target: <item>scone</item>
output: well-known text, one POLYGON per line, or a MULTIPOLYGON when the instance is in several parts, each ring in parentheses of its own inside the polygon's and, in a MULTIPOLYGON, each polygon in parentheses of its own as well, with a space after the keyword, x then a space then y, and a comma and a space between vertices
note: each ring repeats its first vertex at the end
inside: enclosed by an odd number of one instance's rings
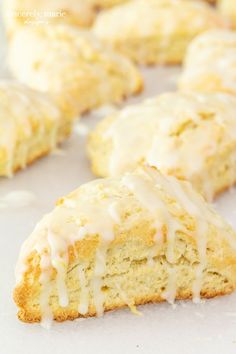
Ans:
POLYGON ((135 305, 168 300, 171 304, 176 299, 192 299, 197 303, 201 297, 207 298, 230 293, 236 288, 236 235, 232 229, 192 188, 188 182, 181 182, 173 177, 165 177, 154 169, 147 167, 141 170, 121 177, 96 180, 82 186, 58 202, 54 211, 44 217, 22 247, 18 263, 16 267, 17 283, 14 293, 14 298, 19 310, 18 317, 25 322, 42 322, 45 326, 53 319, 58 321, 71 320, 79 317, 100 316, 106 311, 126 306, 135 311, 135 305))
POLYGON ((120 175, 127 171, 131 171, 143 163, 147 163, 160 169, 163 173, 189 180, 193 185, 207 200, 211 201, 215 195, 233 185, 236 181, 236 98, 226 94, 186 94, 178 93, 166 93, 133 106, 127 107, 101 121, 90 135, 88 143, 88 154, 90 158, 93 172, 99 176, 115 176, 120 175))
POLYGON ((89 0, 23 0, 4 0, 3 5, 3 17, 8 35, 14 34, 20 27, 25 26, 33 27, 41 24, 47 26, 48 23, 68 23, 76 26, 87 27, 91 25, 96 15, 96 9, 94 4, 89 0))
POLYGON ((232 26, 235 28, 236 28, 236 1, 234 0, 218 0, 218 3, 217 1, 219 11, 227 18, 229 18, 230 21, 232 26))
POLYGON ((137 93, 142 90, 143 82, 139 71, 130 60, 116 53, 101 43, 91 34, 87 31, 79 30, 71 26, 61 25, 49 25, 30 29, 25 27, 16 33, 10 44, 9 53, 9 65, 15 77, 19 80, 38 90, 50 93, 57 101, 63 111, 71 111, 75 114, 87 111, 95 107, 108 103, 119 103, 127 96, 137 93), (23 44, 24 50, 21 49, 23 44))
POLYGON ((179 80, 179 89, 186 91, 213 92, 224 92, 234 94, 236 94, 236 32, 228 30, 212 30, 202 34, 193 40, 188 49, 185 60, 184 68, 179 80))
POLYGON ((30 89, 23 85, 12 81, 5 81, 1 80, 0 83, 0 176, 12 176, 13 172, 24 167, 40 157, 47 154, 55 148, 57 144, 63 141, 70 133, 72 125, 72 121, 68 117, 64 117, 56 105, 50 98, 43 94, 30 89))
POLYGON ((187 46, 193 37, 211 28, 223 27, 226 25, 220 16, 214 9, 207 4, 201 1, 189 0, 180 0, 176 1, 168 0, 134 0, 111 9, 100 14, 97 18, 93 26, 93 31, 98 38, 111 45, 117 50, 129 57, 137 63, 146 64, 167 63, 172 64, 182 62, 187 46))

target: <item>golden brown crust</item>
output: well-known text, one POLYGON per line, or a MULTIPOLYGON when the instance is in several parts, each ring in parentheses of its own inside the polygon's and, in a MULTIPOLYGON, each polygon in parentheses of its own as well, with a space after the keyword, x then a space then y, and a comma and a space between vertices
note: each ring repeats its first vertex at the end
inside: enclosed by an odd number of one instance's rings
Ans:
MULTIPOLYGON (((81 318, 96 317, 96 311, 90 311, 87 315, 82 315, 78 312, 74 311, 66 311, 63 313, 59 313, 54 315, 54 321, 61 322, 69 320, 72 321, 81 318)), ((18 319, 26 323, 36 323, 41 321, 41 317, 39 313, 32 314, 32 312, 28 313, 26 309, 22 308, 18 313, 18 319)), ((147 304, 151 303, 154 304, 165 302, 165 299, 159 296, 154 296, 152 297, 140 298, 136 298, 134 302, 135 306, 147 304)), ((201 298, 210 299, 215 297, 228 295, 232 293, 236 288, 230 287, 225 291, 220 293, 215 291, 207 292, 201 292, 201 298)), ((180 293, 176 295, 176 300, 192 300, 192 293, 182 294, 180 293)), ((103 311, 107 312, 124 308, 129 306, 126 304, 122 303, 119 305, 107 307, 103 311)), ((14 301, 19 304, 20 302, 20 292, 15 288, 14 297, 14 301)))

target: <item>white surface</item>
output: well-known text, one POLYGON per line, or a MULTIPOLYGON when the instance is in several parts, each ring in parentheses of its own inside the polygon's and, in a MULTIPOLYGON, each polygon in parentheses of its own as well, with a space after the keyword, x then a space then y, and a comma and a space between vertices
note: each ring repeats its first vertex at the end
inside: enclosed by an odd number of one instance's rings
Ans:
MULTIPOLYGON (((204 304, 196 305, 189 302, 179 303, 175 309, 167 304, 148 305, 140 307, 144 316, 138 317, 125 310, 110 313, 99 319, 94 318, 59 324, 54 324, 50 331, 46 331, 38 325, 29 325, 19 322, 16 317, 16 309, 12 299, 12 292, 14 285, 14 269, 20 246, 25 238, 29 235, 37 221, 41 218, 43 214, 51 210, 56 199, 93 178, 85 153, 85 136, 79 138, 75 133, 70 140, 63 145, 64 154, 55 154, 41 160, 24 171, 19 173, 12 180, 0 179, 0 198, 13 190, 27 190, 32 192, 37 196, 37 200, 29 207, 2 209, 0 211, 0 334, 0 354, 61 354, 74 353, 88 354, 92 353, 105 354, 128 354, 139 353, 147 354, 151 353, 166 354, 174 353, 191 354, 203 353, 226 354, 236 353, 236 294, 229 296, 208 301, 204 304)), ((174 87, 174 78, 179 69, 173 68, 167 70, 159 69, 145 69, 145 75, 147 84, 145 96, 163 91, 167 87, 174 87)), ((232 190, 220 198, 217 202, 217 207, 236 228, 236 191, 232 190)), ((81 121, 88 126, 92 126, 98 118, 91 115, 81 121)), ((0 73, 5 75, 3 55, 0 55, 0 73)), ((139 97, 132 100, 140 100, 139 97)))

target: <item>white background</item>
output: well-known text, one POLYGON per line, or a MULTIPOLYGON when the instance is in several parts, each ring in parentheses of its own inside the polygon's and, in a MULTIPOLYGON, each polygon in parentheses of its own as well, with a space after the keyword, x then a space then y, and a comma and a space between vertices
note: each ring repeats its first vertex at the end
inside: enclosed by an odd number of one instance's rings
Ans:
MULTIPOLYGON (((35 224, 44 214, 52 209, 56 199, 76 188, 81 184, 94 178, 91 174, 85 152, 85 137, 74 133, 71 139, 63 145, 63 156, 53 155, 41 160, 9 180, 0 178, 0 198, 13 190, 27 190, 33 192, 38 199, 29 207, 19 208, 0 209, 0 354, 68 354, 80 353, 117 354, 148 353, 168 354, 172 353, 191 354, 202 353, 227 354, 236 353, 236 293, 230 296, 210 300, 203 304, 197 305, 187 302, 178 303, 175 309, 167 304, 148 305, 140 307, 144 316, 138 317, 125 310, 109 313, 99 319, 94 318, 59 324, 54 324, 50 331, 44 330, 38 325, 30 325, 19 322, 16 316, 17 310, 12 300, 12 291, 14 287, 14 268, 22 241, 31 233, 35 224)), ((144 70, 146 89, 142 97, 155 94, 175 87, 174 84, 179 68, 150 68, 144 70)), ((232 190, 224 194, 216 203, 217 209, 236 227, 236 191, 232 190)), ((3 32, 0 30, 0 77, 6 76, 4 39, 3 32)), ((94 114, 82 119, 82 124, 91 127, 100 118, 94 114)), ((131 100, 139 101, 140 97, 131 100)))

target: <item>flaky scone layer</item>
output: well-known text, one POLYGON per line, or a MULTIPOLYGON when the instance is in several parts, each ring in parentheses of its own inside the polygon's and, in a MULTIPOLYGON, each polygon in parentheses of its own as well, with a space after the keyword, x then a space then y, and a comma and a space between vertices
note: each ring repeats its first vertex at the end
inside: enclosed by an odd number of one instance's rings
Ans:
POLYGON ((172 177, 165 177, 154 169, 147 167, 134 173, 125 175, 121 178, 100 179, 84 185, 58 202, 54 211, 43 218, 22 248, 16 269, 17 281, 14 298, 19 310, 19 319, 28 322, 42 321, 45 325, 52 319, 59 321, 103 314, 102 312, 128 305, 135 313, 135 305, 166 300, 173 304, 175 299, 192 299, 199 302, 200 297, 210 297, 227 294, 234 290, 236 285, 236 236, 233 231, 192 188, 187 182, 181 182, 172 177))
POLYGON ((189 0, 181 0, 177 1, 167 0, 148 0, 136 0, 120 5, 100 14, 97 18, 93 26, 93 31, 98 38, 111 45, 117 50, 126 55, 136 62, 143 64, 170 63, 178 63, 182 62, 186 49, 190 41, 198 34, 212 28, 225 27, 226 23, 214 9, 207 4, 201 1, 189 0))
POLYGON ((47 26, 39 26, 32 28, 24 28, 17 32, 10 43, 9 56, 10 67, 15 77, 30 86, 41 91, 48 92, 56 99, 62 110, 71 111, 75 114, 86 111, 103 104, 108 103, 118 103, 128 96, 137 93, 142 90, 143 83, 140 72, 129 60, 103 45, 88 31, 79 30, 71 26, 61 25, 49 25, 47 26), (22 50, 22 43, 26 44, 24 50, 22 50))
POLYGON ((1 80, 0 83, 0 176, 11 176, 15 171, 23 168, 38 158, 47 154, 54 149, 57 145, 68 137, 71 131, 73 118, 71 117, 62 115, 55 102, 46 95, 35 91, 21 84, 11 81, 5 81, 1 80))
POLYGON ((236 156, 235 152, 236 146, 236 100, 234 96, 222 94, 177 93, 166 93, 133 106, 127 107, 102 120, 90 134, 87 148, 93 171, 97 176, 116 176, 132 170, 144 163, 148 163, 158 168, 164 173, 189 180, 197 190, 210 200, 220 192, 233 185, 236 180, 236 156))
POLYGON ((183 71, 179 80, 179 86, 180 90, 185 91, 214 92, 224 92, 236 95, 236 35, 235 31, 218 29, 205 32, 193 40, 188 49, 185 59, 183 71))

